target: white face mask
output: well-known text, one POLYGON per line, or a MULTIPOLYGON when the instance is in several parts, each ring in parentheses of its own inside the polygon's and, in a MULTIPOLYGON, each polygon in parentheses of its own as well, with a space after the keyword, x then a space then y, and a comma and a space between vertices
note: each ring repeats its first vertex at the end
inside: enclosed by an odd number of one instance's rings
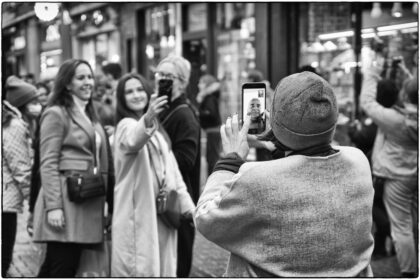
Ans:
POLYGON ((27 108, 28 113, 35 117, 38 117, 41 113, 42 109, 42 105, 40 104, 29 104, 28 103, 27 108))

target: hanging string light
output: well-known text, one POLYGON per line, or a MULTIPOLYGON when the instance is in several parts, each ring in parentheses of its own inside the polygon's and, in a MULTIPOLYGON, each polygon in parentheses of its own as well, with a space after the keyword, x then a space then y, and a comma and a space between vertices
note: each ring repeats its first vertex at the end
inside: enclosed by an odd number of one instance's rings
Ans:
POLYGON ((402 4, 400 3, 394 3, 393 5, 392 12, 392 16, 395 17, 402 17, 402 4))
POLYGON ((381 4, 379 3, 373 3, 373 7, 371 11, 371 17, 374 18, 378 18, 382 15, 381 4))

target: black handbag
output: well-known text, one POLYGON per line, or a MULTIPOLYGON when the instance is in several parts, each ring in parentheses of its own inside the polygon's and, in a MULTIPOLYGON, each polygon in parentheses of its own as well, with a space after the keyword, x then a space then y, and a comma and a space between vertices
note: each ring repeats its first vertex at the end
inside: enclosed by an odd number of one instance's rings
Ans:
MULTIPOLYGON (((166 185, 166 173, 165 164, 162 162, 163 172, 162 180, 159 180, 159 177, 149 149, 149 158, 159 186, 159 190, 158 194, 156 198, 156 206, 157 214, 164 223, 169 227, 177 229, 180 227, 181 221, 181 207, 179 199, 177 190, 170 188, 166 185)), ((148 147, 156 149, 152 143, 148 147)))
POLYGON ((103 196, 105 196, 105 187, 103 179, 101 174, 97 175, 98 174, 88 175, 75 174, 67 178, 67 186, 68 194, 70 201, 75 202, 82 202, 88 199, 103 196))
POLYGON ((98 197, 105 196, 105 186, 103 178, 101 173, 97 174, 97 169, 96 146, 96 141, 94 138, 93 145, 94 163, 93 174, 78 174, 76 173, 68 177, 67 178, 67 188, 69 200, 73 202, 78 203, 83 202, 89 199, 98 197))

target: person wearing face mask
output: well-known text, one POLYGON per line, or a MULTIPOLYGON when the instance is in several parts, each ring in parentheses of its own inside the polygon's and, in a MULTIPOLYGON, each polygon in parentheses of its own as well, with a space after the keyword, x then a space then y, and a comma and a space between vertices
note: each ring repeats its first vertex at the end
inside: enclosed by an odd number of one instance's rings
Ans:
POLYGON ((116 184, 114 192, 114 211, 112 227, 113 239, 111 273, 112 277, 176 277, 177 259, 177 230, 163 221, 157 213, 156 198, 160 188, 164 183, 177 191, 182 213, 191 217, 194 205, 184 183, 166 133, 159 124, 157 117, 167 103, 167 96, 157 96, 144 78, 137 74, 130 73, 125 75, 120 79, 116 88, 117 106, 116 118, 117 122, 115 137, 115 158, 116 184))
MULTIPOLYGON (((185 91, 189 81, 191 68, 190 64, 185 58, 178 56, 168 56, 158 64, 155 76, 156 80, 156 88, 159 89, 159 84, 164 80, 172 80, 172 88, 170 92, 169 108, 162 112, 159 117, 163 126, 168 134, 172 144, 172 149, 181 172, 183 179, 192 198, 195 204, 198 200, 199 194, 200 162, 200 126, 197 114, 187 98, 185 91)), ((184 220, 181 225, 178 231, 178 262, 177 277, 188 277, 190 271, 192 260, 192 253, 195 230, 192 220, 184 220)))
POLYGON ((17 213, 22 213, 23 207, 23 201, 29 197, 30 184, 31 180, 31 170, 33 162, 32 140, 30 134, 30 127, 28 122, 37 116, 36 103, 32 103, 37 97, 36 88, 12 75, 7 80, 5 85, 6 93, 6 99, 2 105, 2 149, 3 153, 2 162, 3 177, 2 184, 2 201, 3 205, 2 210, 2 276, 7 277, 6 273, 9 268, 12 259, 17 227, 17 213))
POLYGON ((47 104, 49 95, 51 92, 50 88, 46 84, 42 82, 38 82, 35 86, 36 86, 38 93, 39 94, 38 99, 43 108, 45 108, 47 104))
POLYGON ((99 122, 92 104, 92 95, 94 87, 93 71, 87 61, 77 59, 66 60, 60 67, 55 82, 55 87, 47 106, 41 117, 40 142, 40 165, 42 185, 37 198, 34 211, 34 223, 33 238, 34 242, 46 243, 46 254, 45 259, 40 269, 38 277, 75 277, 83 248, 101 245, 104 240, 104 232, 107 226, 104 210, 106 201, 108 205, 108 218, 112 210, 112 199, 113 185, 108 183, 112 181, 113 170, 112 159, 106 134, 99 122), (99 196, 87 198, 81 201, 70 201, 67 179, 77 174, 88 177, 97 174, 102 175, 103 186, 106 194, 99 196))

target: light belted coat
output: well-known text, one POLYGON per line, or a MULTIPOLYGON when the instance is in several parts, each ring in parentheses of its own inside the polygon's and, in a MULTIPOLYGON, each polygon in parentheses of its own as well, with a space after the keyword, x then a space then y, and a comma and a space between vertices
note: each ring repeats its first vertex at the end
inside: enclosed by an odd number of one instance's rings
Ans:
POLYGON ((66 177, 73 173, 85 174, 92 171, 94 166, 93 141, 95 141, 95 130, 99 133, 101 140, 99 159, 99 170, 102 174, 105 184, 107 184, 108 160, 108 152, 106 144, 106 134, 99 123, 91 124, 74 104, 68 111, 60 106, 53 106, 46 109, 41 118, 40 143, 40 165, 42 186, 36 204, 34 214, 34 242, 51 241, 85 243, 98 243, 103 241, 104 223, 104 209, 105 197, 92 198, 81 203, 71 202, 68 197, 66 177), (60 208, 64 210, 65 222, 65 227, 62 231, 54 229, 47 223, 47 211, 60 208))
POLYGON ((193 210, 195 206, 188 192, 174 156, 168 144, 160 132, 155 131, 157 123, 153 128, 146 128, 144 124, 144 117, 137 121, 131 118, 125 118, 119 122, 116 130, 115 143, 115 165, 116 183, 114 191, 114 207, 112 227, 112 258, 111 273, 112 277, 176 277, 177 259, 177 230, 166 226, 158 216, 156 210, 156 199, 159 188, 157 180, 163 178, 165 168, 167 186, 177 190, 182 213, 193 210))

